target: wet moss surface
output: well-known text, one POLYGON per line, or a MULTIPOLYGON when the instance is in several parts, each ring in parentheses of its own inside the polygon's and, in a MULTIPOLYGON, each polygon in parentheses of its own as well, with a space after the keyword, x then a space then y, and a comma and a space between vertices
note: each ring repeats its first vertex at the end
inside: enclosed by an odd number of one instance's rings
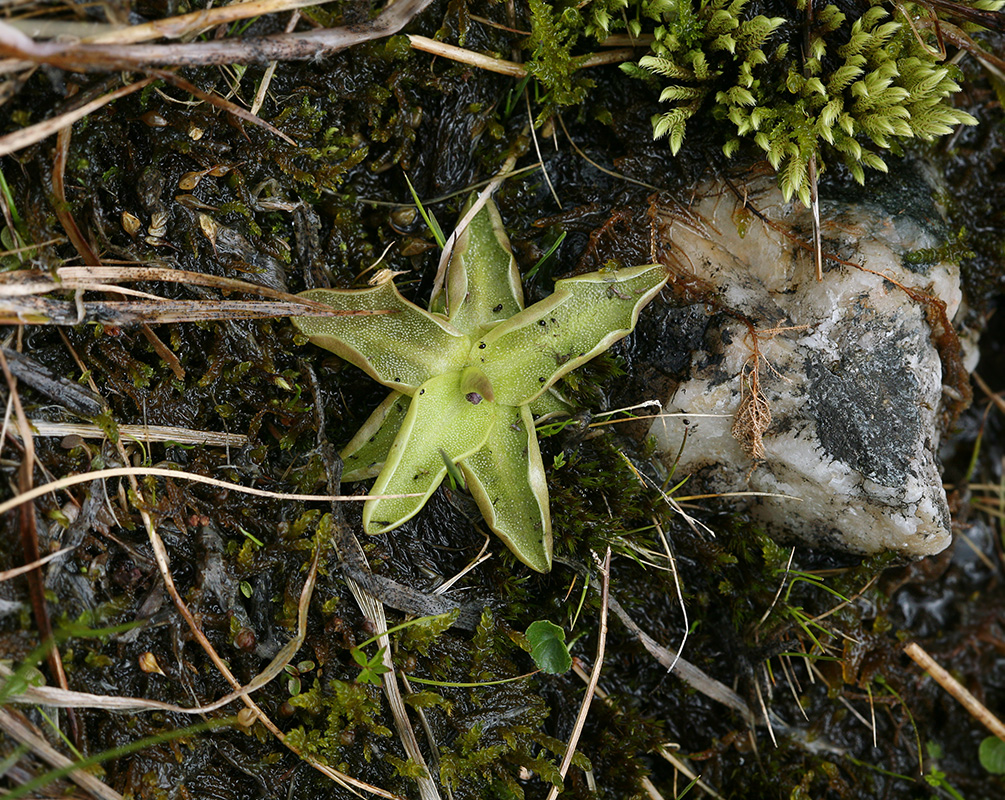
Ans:
MULTIPOLYGON (((647 309, 635 334, 563 382, 584 413, 541 441, 552 504, 557 567, 548 575, 531 574, 493 538, 490 561, 468 574, 453 593, 484 608, 474 631, 422 622, 393 635, 393 664, 416 681, 407 702, 429 767, 454 798, 545 798, 581 704, 585 683, 572 672, 479 687, 455 686, 518 677, 534 670, 523 631, 540 618, 564 626, 587 673, 596 653, 600 600, 581 575, 609 545, 614 553, 610 591, 636 623, 673 654, 686 636, 685 658, 739 695, 762 722, 757 724, 670 674, 613 615, 601 680, 562 797, 679 797, 691 781, 659 752, 665 748, 725 798, 994 798, 1005 788, 976 758, 985 730, 902 653, 903 641, 916 640, 992 710, 1005 708, 1005 638, 1001 515, 990 514, 1002 476, 1002 417, 982 396, 959 420, 943 452, 958 541, 946 554, 910 564, 780 547, 739 512, 705 499, 687 506, 702 527, 691 526, 666 503, 640 425, 589 426, 597 413, 661 396, 714 311, 678 282, 647 309)), ((288 290, 352 286, 380 256, 408 298, 427 299, 440 252, 411 200, 405 176, 447 230, 472 186, 491 177, 510 154, 520 167, 537 162, 519 81, 414 51, 397 35, 305 64, 279 64, 260 116, 294 139, 295 146, 160 83, 104 108, 73 127, 65 174, 67 208, 106 264, 156 264, 288 290)), ((70 689, 192 706, 231 691, 178 614, 166 590, 138 511, 149 510, 165 543, 178 593, 239 681, 249 683, 296 631, 297 600, 314 551, 322 551, 305 643, 284 673, 254 696, 294 745, 347 774, 404 797, 418 797, 416 770, 400 743, 382 689, 364 681, 352 650, 375 634, 350 592, 330 539, 337 524, 359 531, 360 506, 273 500, 182 480, 145 478, 143 504, 115 479, 36 500, 41 551, 75 548, 46 566, 45 590, 70 689), (131 630, 92 636, 79 632, 138 622, 131 630)), ((82 386, 91 378, 106 408, 104 427, 151 424, 245 435, 246 444, 203 446, 122 438, 131 465, 176 465, 195 473, 275 492, 327 493, 326 445, 343 446, 386 392, 340 359, 304 343, 286 319, 153 325, 152 330, 178 360, 169 364, 142 329, 109 321, 76 326, 4 328, 5 344, 82 386)), ((699 177, 725 168, 722 131, 694 124, 676 158, 650 134, 658 94, 610 66, 590 72, 592 84, 536 134, 560 208, 538 168, 507 179, 495 196, 525 276, 565 231, 563 243, 525 282, 528 304, 548 295, 557 276, 649 260, 648 204, 652 185, 682 201, 699 177)), ((962 105, 981 121, 947 142, 911 154, 935 165, 964 272, 972 325, 988 323, 980 370, 992 392, 1003 391, 1000 304, 1005 246, 1004 115, 984 73, 968 62, 962 105)), ((193 735, 104 762, 103 780, 130 798, 347 797, 351 795, 292 754, 259 724, 193 735)), ((427 593, 468 565, 487 539, 467 496, 442 486, 419 516, 387 535, 361 542, 374 572, 427 593)), ((4 267, 50 270, 79 261, 56 216, 52 138, 6 159, 2 167, 27 240, 39 244, 28 263, 4 255, 4 267)), ((407 30, 507 56, 525 37, 476 21, 472 14, 527 30, 529 7, 454 3, 435 3, 407 30)), ((77 710, 75 722, 58 717, 85 756, 193 724, 183 713, 77 710)), ((35 483, 123 463, 110 442, 71 435, 35 437, 35 483)), ((6 106, 9 120, 35 120, 71 95, 109 87, 104 77, 38 71, 6 106)), ((39 644, 23 576, 1 583, 0 656, 21 664, 39 644)), ((20 398, 31 419, 71 423, 70 398, 21 383, 20 398)), ((22 564, 19 516, 0 518, 0 570, 22 564)), ((167 299, 219 298, 215 290, 161 282, 133 286, 167 299)), ((225 94, 234 75, 210 68, 183 72, 198 87, 225 94)), ((306 13, 338 23, 366 18, 368 3, 347 3, 306 13)), ((23 452, 8 442, 0 468, 10 497, 23 452)), ((264 69, 252 65, 240 77, 239 96, 249 103, 264 69)), ((29 760, 3 778, 11 787, 44 769, 29 760)), ((531 118, 550 107, 530 83, 531 118)), ((849 178, 837 168, 822 179, 847 191, 849 178)), ((13 753, 17 743, 0 734, 0 759, 13 753)), ((25 707, 28 718, 48 729, 38 709, 25 707)), ((207 717, 235 714, 236 703, 207 717)), ((388 608, 389 625, 406 617, 388 608)))

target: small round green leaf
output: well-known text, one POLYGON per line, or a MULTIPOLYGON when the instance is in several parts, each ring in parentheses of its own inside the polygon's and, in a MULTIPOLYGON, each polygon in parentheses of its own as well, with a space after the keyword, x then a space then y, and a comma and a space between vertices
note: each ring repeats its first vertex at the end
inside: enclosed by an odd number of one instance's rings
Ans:
POLYGON ((551 674, 562 674, 568 671, 571 667, 572 660, 565 642, 565 633, 562 628, 548 621, 540 620, 531 623, 526 632, 526 636, 531 646, 531 655, 536 665, 544 672, 551 674))
POLYGON ((979 759, 981 764, 989 773, 997 775, 1005 774, 1005 741, 995 736, 989 736, 982 741, 979 747, 979 759))

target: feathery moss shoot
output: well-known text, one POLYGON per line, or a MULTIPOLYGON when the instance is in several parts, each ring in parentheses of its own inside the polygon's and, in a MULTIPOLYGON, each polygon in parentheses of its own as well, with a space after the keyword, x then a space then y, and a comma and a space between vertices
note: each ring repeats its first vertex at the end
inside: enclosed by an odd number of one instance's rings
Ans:
MULTIPOLYGON (((955 126, 976 124, 974 117, 952 105, 951 95, 959 91, 956 67, 946 64, 928 10, 910 2, 900 5, 894 16, 876 0, 856 19, 829 4, 815 11, 807 24, 807 0, 795 0, 798 13, 787 18, 745 14, 749 0, 656 0, 639 5, 641 15, 657 23, 650 54, 621 67, 628 73, 663 86, 660 99, 672 108, 653 117, 654 137, 666 137, 674 154, 682 147, 688 120, 709 101, 714 118, 734 126, 723 148, 728 157, 739 151, 742 137, 753 139, 776 171, 786 200, 795 195, 807 206, 810 202, 808 164, 815 154, 819 170, 831 159, 841 159, 859 183, 864 183, 865 168, 887 171, 880 151, 896 152, 905 139, 931 140, 951 132, 955 126)), ((975 9, 999 10, 1004 0, 975 0, 968 4, 975 9)))

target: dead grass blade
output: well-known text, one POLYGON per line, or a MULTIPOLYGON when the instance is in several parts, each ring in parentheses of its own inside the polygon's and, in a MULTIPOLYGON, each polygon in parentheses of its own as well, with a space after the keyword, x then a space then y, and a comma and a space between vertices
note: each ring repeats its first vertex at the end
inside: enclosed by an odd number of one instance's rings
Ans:
MULTIPOLYGON (((73 762, 54 748, 19 714, 0 707, 0 729, 10 737, 29 746, 36 756, 54 768, 65 768, 73 762)), ((75 769, 66 776, 83 789, 101 800, 124 800, 123 796, 83 769, 75 769)))
POLYGON ((281 301, 174 300, 140 301, 91 301, 75 303, 44 297, 27 297, 0 301, 0 324, 24 324, 74 326, 89 323, 120 326, 242 319, 265 319, 290 316, 340 316, 381 312, 344 312, 302 300, 293 303, 281 301))
MULTIPOLYGON (((559 771, 564 781, 568 772, 596 690, 603 664, 606 645, 611 555, 611 548, 608 546, 603 563, 599 569, 601 576, 601 610, 599 624, 597 648, 593 666, 583 701, 565 752, 559 771)), ((555 800, 560 790, 557 785, 552 785, 546 800, 555 800)))
MULTIPOLYGON (((278 61, 271 61, 262 78, 250 109, 250 113, 257 115, 263 104, 265 99, 274 74, 278 65, 278 61)), ((300 19, 300 10, 294 10, 290 17, 285 29, 286 33, 292 33, 296 27, 300 19)), ((310 2, 321 2, 324 0, 310 0, 310 2)), ((227 8, 234 8, 238 6, 231 6, 227 8)))
POLYGON ((178 39, 218 26, 256 17, 318 5, 329 0, 253 0, 220 7, 202 10, 122 28, 86 38, 85 42, 91 44, 130 44, 160 39, 178 39))
POLYGON ((668 668, 673 667, 673 673, 700 693, 739 712, 750 726, 754 725, 755 715, 746 701, 732 689, 711 677, 682 657, 659 644, 631 618, 617 600, 612 597, 609 601, 610 608, 642 645, 659 663, 668 668))
POLYGON ((37 42, 7 23, 0 21, 0 55, 22 61, 8 66, 19 68, 26 62, 33 64, 46 64, 70 71, 83 72, 133 70, 162 66, 182 67, 200 65, 245 64, 271 61, 312 60, 357 44, 397 33, 432 0, 399 0, 386 7, 372 22, 306 32, 276 34, 258 38, 223 39, 181 44, 94 44, 60 41, 37 42))
POLYGON ((289 136, 251 112, 212 92, 206 92, 169 70, 150 70, 153 74, 180 89, 237 117, 266 130, 293 146, 297 143, 289 136))
POLYGON ((120 325, 143 323, 151 324, 241 318, 246 319, 269 318, 280 316, 333 316, 384 313, 380 311, 345 312, 335 310, 324 304, 249 282, 188 271, 154 267, 125 267, 100 265, 64 267, 57 270, 57 280, 38 270, 22 270, 0 275, 0 324, 34 324, 77 325, 86 322, 120 325), (267 297, 269 301, 227 300, 163 300, 153 295, 108 285, 140 281, 178 283, 214 288, 227 292, 242 292, 267 297), (129 300, 83 301, 78 296, 73 303, 42 296, 51 292, 68 289, 78 291, 114 291, 152 299, 147 302, 129 300))
POLYGON ((385 632, 378 636, 377 643, 382 650, 382 663, 389 669, 381 678, 383 687, 399 737, 408 757, 424 770, 426 775, 414 778, 418 786, 421 800, 442 800, 437 786, 431 775, 408 718, 397 681, 397 674, 392 660, 390 639, 386 632, 388 626, 382 603, 361 586, 351 576, 346 576, 346 580, 365 617, 376 630, 385 632))
MULTIPOLYGON (((70 475, 55 481, 35 487, 0 504, 0 515, 49 493, 64 489, 71 486, 96 480, 115 477, 153 476, 184 480, 220 487, 256 496, 282 500, 298 500, 306 502, 352 502, 378 498, 378 496, 362 495, 340 496, 280 493, 257 489, 181 470, 152 467, 118 467, 70 475)), ((383 499, 414 497, 419 495, 411 494, 403 495, 380 495, 383 499)))
POLYGON ((292 294, 247 281, 191 271, 152 266, 120 266, 107 264, 92 266, 62 267, 56 270, 57 280, 53 280, 49 273, 37 270, 21 270, 0 274, 0 298, 44 293, 58 289, 72 289, 95 290, 106 288, 101 283, 159 282, 176 283, 213 288, 229 292, 243 292, 282 301, 302 304, 320 311, 329 308, 323 304, 310 301, 292 294))
MULTIPOLYGON (((203 431, 171 426, 151 425, 133 425, 120 423, 116 426, 120 436, 142 443, 159 442, 168 442, 216 447, 242 447, 248 443, 248 436, 241 434, 233 434, 216 431, 203 431)), ((30 425, 37 436, 63 437, 72 436, 93 439, 105 439, 108 435, 105 430, 96 425, 78 422, 53 422, 42 420, 30 419, 30 425)))
MULTIPOLYGON (((30 563, 23 565, 23 566, 0 572, 0 583, 39 568, 46 563, 76 548, 72 547, 66 547, 30 563)), ((1 670, 3 665, 0 665, 1 670)))

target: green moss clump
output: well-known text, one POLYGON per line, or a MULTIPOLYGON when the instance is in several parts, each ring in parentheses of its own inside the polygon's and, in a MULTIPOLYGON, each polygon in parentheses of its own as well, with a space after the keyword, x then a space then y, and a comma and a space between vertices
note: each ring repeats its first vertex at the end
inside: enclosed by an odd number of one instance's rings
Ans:
MULTIPOLYGON (((804 44, 805 24, 789 25, 785 18, 746 14, 748 0, 699 0, 697 7, 683 0, 657 0, 642 4, 643 15, 657 22, 651 54, 622 68, 630 74, 663 85, 661 100, 674 106, 653 118, 654 136, 667 138, 674 154, 683 144, 687 121, 710 100, 714 117, 735 127, 722 148, 728 157, 738 152, 742 138, 752 138, 779 174, 779 184, 787 200, 795 194, 806 206, 810 203, 809 162, 815 157, 820 171, 832 155, 843 162, 858 182, 863 184, 865 167, 887 171, 880 151, 895 150, 905 141, 914 138, 928 141, 951 132, 955 125, 977 123, 971 115, 953 106, 948 98, 959 90, 956 67, 942 64, 933 30, 914 24, 914 16, 924 17, 923 9, 909 2, 896 12, 911 17, 893 19, 877 0, 869 0, 869 9, 853 20, 831 3, 814 12, 804 44)), ((972 7, 996 10, 1005 4, 1001 0, 975 0, 972 7)), ((805 19, 807 0, 797 0, 796 7, 805 19)))

